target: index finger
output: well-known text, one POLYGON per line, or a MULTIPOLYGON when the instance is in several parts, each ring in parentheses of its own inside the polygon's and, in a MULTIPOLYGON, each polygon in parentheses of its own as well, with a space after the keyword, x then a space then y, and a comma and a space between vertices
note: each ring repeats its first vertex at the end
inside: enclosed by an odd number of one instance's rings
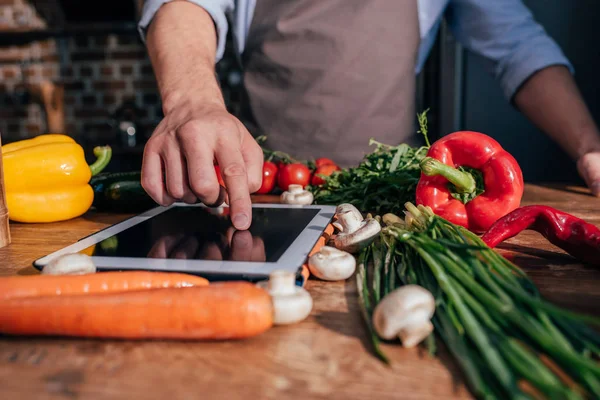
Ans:
POLYGON ((228 194, 230 208, 231 212, 230 215, 232 223, 236 229, 243 230, 248 229, 251 223, 252 207, 245 163, 239 147, 234 145, 229 142, 219 145, 216 154, 217 161, 221 169, 223 178, 228 194))

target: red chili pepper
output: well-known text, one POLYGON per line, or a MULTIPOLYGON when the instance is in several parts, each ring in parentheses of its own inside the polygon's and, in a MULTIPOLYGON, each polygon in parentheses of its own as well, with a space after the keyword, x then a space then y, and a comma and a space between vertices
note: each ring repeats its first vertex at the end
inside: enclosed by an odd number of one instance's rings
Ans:
POLYGON ((416 189, 416 203, 431 207, 435 214, 477 233, 485 232, 496 220, 519 207, 524 189, 524 184, 522 172, 515 158, 500 146, 496 140, 484 134, 470 131, 459 131, 448 135, 434 142, 428 151, 427 156, 421 163, 422 174, 416 189), (458 170, 459 166, 481 171, 484 186, 483 193, 477 194, 476 181, 471 173, 458 170), (452 195, 452 184, 456 191, 475 196, 465 203, 452 195))
POLYGON ((549 242, 562 249, 574 257, 586 263, 600 265, 600 229, 594 225, 572 215, 548 206, 540 205, 531 205, 518 208, 495 222, 486 233, 482 236, 482 240, 491 248, 527 229, 541 233, 549 242))

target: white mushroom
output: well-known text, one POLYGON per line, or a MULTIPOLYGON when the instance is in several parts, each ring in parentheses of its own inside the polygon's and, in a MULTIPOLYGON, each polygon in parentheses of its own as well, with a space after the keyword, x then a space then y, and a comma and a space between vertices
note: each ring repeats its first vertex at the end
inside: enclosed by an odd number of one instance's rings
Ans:
POLYGON ((97 269, 90 256, 80 253, 70 253, 59 256, 51 261, 42 269, 41 274, 52 275, 73 275, 95 273, 97 269))
POLYGON ((335 216, 336 220, 332 224, 338 231, 342 232, 346 229, 352 229, 360 223, 364 219, 361 213, 354 205, 348 203, 344 203, 337 206, 335 216))
POLYGON ((304 189, 302 185, 296 184, 292 184, 288 186, 288 190, 283 192, 280 197, 280 201, 285 204, 306 205, 312 204, 314 198, 312 193, 309 191, 304 189))
POLYGON ((386 295, 376 307, 373 314, 373 324, 376 331, 381 338, 389 340, 399 336, 402 343, 403 347, 414 347, 427 337, 433 330, 433 326, 430 320, 434 313, 435 309, 435 300, 433 296, 429 291, 418 285, 407 285, 399 288, 386 295))
POLYGON ((311 273, 319 279, 330 281, 336 281, 348 279, 354 273, 356 266, 356 260, 354 256, 349 253, 330 246, 323 246, 320 250, 308 258, 308 266, 311 273))
POLYGON ((267 281, 258 282, 257 285, 268 291, 271 296, 274 308, 274 325, 284 325, 296 323, 302 321, 310 314, 313 304, 312 298, 309 293, 302 287, 295 285, 295 275, 291 272, 283 270, 276 270, 271 273, 267 281))
MULTIPOLYGON (((376 219, 370 218, 365 219, 357 223, 353 217, 339 219, 338 221, 341 221, 343 227, 343 231, 339 232, 334 239, 334 246, 338 249, 351 253, 355 253, 371 243, 381 231, 381 225, 376 219)), ((345 216, 349 214, 341 214, 345 216)))

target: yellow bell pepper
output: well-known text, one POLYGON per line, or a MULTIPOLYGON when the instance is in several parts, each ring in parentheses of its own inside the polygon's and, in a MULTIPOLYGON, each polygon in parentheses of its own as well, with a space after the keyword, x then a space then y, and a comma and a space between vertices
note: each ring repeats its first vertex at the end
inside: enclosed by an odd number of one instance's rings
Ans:
POLYGON ((33 138, 14 142, 8 144, 2 145, 2 150, 3 154, 4 154, 21 149, 47 143, 75 143, 75 140, 71 137, 66 135, 60 134, 43 134, 33 138))
POLYGON ((39 223, 68 220, 83 215, 91 206, 95 195, 89 183, 91 177, 104 169, 110 160, 112 153, 110 146, 99 146, 94 149, 94 154, 98 159, 91 165, 87 165, 83 148, 67 135, 47 134, 30 139, 4 145, 2 149, 7 206, 10 220, 18 222, 39 223))

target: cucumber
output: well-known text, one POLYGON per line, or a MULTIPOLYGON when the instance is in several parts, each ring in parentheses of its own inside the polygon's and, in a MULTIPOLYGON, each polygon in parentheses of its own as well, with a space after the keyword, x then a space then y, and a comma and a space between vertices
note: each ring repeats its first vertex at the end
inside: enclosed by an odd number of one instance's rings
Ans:
POLYGON ((89 184, 93 187, 100 184, 104 184, 107 185, 114 182, 121 181, 130 181, 141 180, 141 171, 130 171, 126 172, 104 172, 94 176, 91 178, 89 184))
POLYGON ((92 187, 94 191, 94 195, 93 206, 99 210, 106 209, 107 202, 103 192, 112 184, 121 181, 141 181, 141 171, 132 171, 130 172, 102 173, 92 177, 89 183, 92 187))
POLYGON ((95 190, 94 207, 99 211, 107 211, 128 213, 145 211, 158 205, 146 192, 142 186, 140 180, 124 180, 111 183, 102 190, 95 190))

